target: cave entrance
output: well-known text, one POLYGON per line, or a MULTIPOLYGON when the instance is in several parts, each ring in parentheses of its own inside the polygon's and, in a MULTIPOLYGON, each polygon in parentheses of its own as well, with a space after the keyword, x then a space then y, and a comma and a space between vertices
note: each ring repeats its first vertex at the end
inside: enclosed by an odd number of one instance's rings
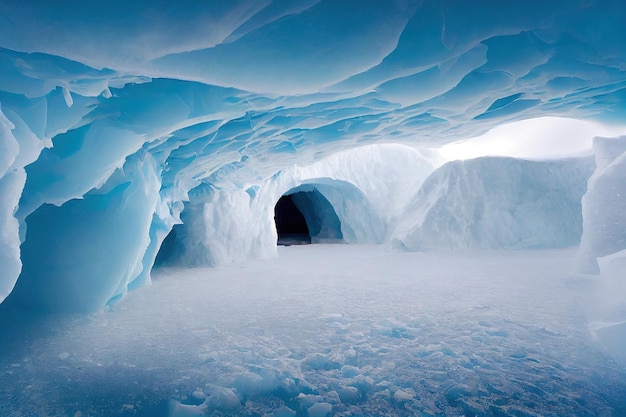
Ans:
POLYGON ((288 195, 284 195, 280 198, 275 207, 275 219, 278 236, 278 245, 305 244, 311 243, 311 236, 304 216, 293 201, 293 194, 288 195))
POLYGON ((291 190, 281 197, 275 207, 275 219, 278 236, 278 245, 308 244, 313 243, 342 241, 341 223, 331 203, 313 186, 301 186, 291 190))
POLYGON ((171 230, 162 242, 158 252, 157 253, 153 267, 156 267, 166 265, 172 263, 176 256, 177 246, 177 232, 181 225, 174 225, 171 230))

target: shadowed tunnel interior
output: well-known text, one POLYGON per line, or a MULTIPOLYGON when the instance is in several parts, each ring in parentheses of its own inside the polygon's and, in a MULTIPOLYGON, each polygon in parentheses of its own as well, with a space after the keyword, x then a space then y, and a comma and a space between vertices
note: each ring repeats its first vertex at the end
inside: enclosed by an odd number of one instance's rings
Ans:
POLYGON ((183 225, 174 225, 172 229, 164 239, 155 258, 154 267, 165 265, 174 261, 176 257, 177 241, 177 232, 181 227, 183 225))
POLYGON ((334 209, 330 203, 314 186, 302 186, 294 189, 281 197, 275 207, 275 219, 278 238, 278 245, 305 244, 323 241, 342 241, 341 223, 334 209))
POLYGON ((278 236, 278 245, 301 244, 311 243, 311 239, 310 232, 303 214, 296 205, 293 200, 294 194, 281 196, 275 207, 275 219, 278 236))

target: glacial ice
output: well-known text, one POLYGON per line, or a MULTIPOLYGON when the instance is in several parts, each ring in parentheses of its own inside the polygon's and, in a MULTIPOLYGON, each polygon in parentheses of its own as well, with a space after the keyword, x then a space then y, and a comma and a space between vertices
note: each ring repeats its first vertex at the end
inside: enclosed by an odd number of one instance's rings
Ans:
MULTIPOLYGON (((626 102, 624 4, 617 0, 602 2, 487 2, 477 9, 463 2, 339 2, 308 0, 281 2, 269 1, 177 6, 139 1, 120 5, 115 11, 106 5, 66 2, 59 4, 0 3, 0 223, 3 227, 0 242, 0 300, 16 288, 15 301, 33 308, 95 310, 134 287, 150 282, 150 271, 165 237, 176 227, 175 260, 186 265, 220 265, 252 258, 276 256, 272 208, 279 197, 297 187, 313 187, 331 203, 341 225, 344 242, 386 243, 394 239, 399 222, 407 226, 406 209, 426 176, 442 162, 429 150, 460 139, 469 139, 505 123, 538 117, 561 116, 612 125, 622 124, 626 102), (124 254, 87 281, 82 274, 115 250, 114 246, 124 254), (45 301, 42 295, 51 292, 67 298, 65 302, 45 301), (120 227, 96 227, 112 222, 120 227)), ((585 230, 583 263, 607 254, 589 228, 585 230)), ((584 222, 602 222, 601 215, 584 222)))
POLYGON ((599 273, 598 264, 596 258, 614 254, 626 249, 626 221, 623 215, 623 209, 626 203, 626 135, 618 138, 607 138, 597 137, 593 140, 597 167, 593 175, 589 180, 589 189, 582 199, 583 215, 585 219, 583 236, 580 247, 579 271, 585 273, 599 273))
MULTIPOLYGON (((71 1, 0 1, 0 314, 3 318, 0 345, 15 347, 0 358, 0 403, 31 383, 12 373, 17 367, 36 379, 47 379, 25 363, 58 361, 65 388, 87 363, 91 373, 134 374, 116 353, 130 354, 145 373, 156 359, 220 374, 226 364, 228 377, 217 382, 166 371, 161 377, 188 377, 198 384, 175 396, 164 379, 154 397, 171 396, 165 415, 235 414, 257 404, 267 416, 325 416, 367 402, 372 412, 495 413, 497 391, 522 396, 552 386, 553 413, 623 410, 623 403, 593 389, 624 391, 620 374, 607 382, 571 380, 587 360, 605 370, 609 359, 590 353, 596 348, 622 361, 624 317, 622 274, 626 247, 626 123, 626 6, 622 0, 482 1, 479 6, 463 0, 389 1, 276 0, 173 3, 139 0, 119 3, 71 1), (234 332, 209 336, 212 350, 198 361, 175 340, 144 346, 162 329, 179 328, 178 338, 192 346, 207 330, 167 319, 168 306, 176 306, 189 325, 200 323, 186 304, 198 296, 196 308, 205 312, 214 330, 240 319, 252 326, 265 301, 254 299, 247 316, 211 317, 205 298, 222 308, 233 296, 210 281, 245 268, 241 262, 279 257, 274 206, 286 194, 292 194, 308 225, 312 243, 379 244, 368 261, 377 278, 360 270, 348 245, 305 247, 325 257, 316 261, 331 268, 321 277, 287 264, 301 281, 287 287, 266 311, 284 313, 307 287, 303 314, 329 314, 282 328, 265 328, 244 341, 234 332), (481 272, 477 285, 493 280, 494 290, 460 292, 454 284, 436 288, 428 279, 410 283, 411 294, 400 292, 394 279, 414 271, 403 262, 457 262, 473 270, 468 259, 485 249, 499 249, 492 256, 516 263, 516 256, 547 266, 550 252, 560 265, 536 277, 531 295, 515 279, 503 285, 500 274, 524 280, 531 269, 511 272, 499 263, 496 276, 481 272), (105 350, 77 337, 85 349, 77 353, 27 313, 94 313, 105 309, 113 320, 105 350), (156 263, 165 270, 204 272, 183 285, 164 286, 169 299, 148 304, 156 318, 140 317, 144 327, 120 323, 123 299, 131 289, 150 286, 156 263), (411 348, 428 371, 429 381, 417 386, 403 350, 411 348), (544 278, 550 295, 569 290, 576 300, 547 309, 539 281, 544 278), (457 379, 481 373, 490 400, 478 404, 467 399, 486 395, 457 379), (20 351, 39 330, 58 351, 20 351), (501 371, 510 365, 523 375, 508 386, 481 365, 494 366, 501 371), (563 379, 538 382, 528 368, 541 369, 546 362, 563 379), (369 283, 391 298, 367 313, 369 283), (505 339, 505 349, 486 356, 463 351, 463 343, 475 343, 487 351, 505 339), (559 368, 548 350, 556 345, 558 352, 575 355, 569 369, 559 368), (582 383, 586 404, 554 394, 582 383), (510 318, 529 306, 537 309, 535 320, 497 321, 497 314, 510 318), (298 330, 315 348, 300 354, 292 342, 298 330), (415 302, 439 302, 414 317, 404 314, 415 302), (509 285, 526 298, 505 297, 516 309, 497 302, 509 285), (582 345, 569 349, 561 334, 572 336, 582 345), (262 341, 261 353, 245 348, 250 340, 262 341), (536 356, 531 343, 548 340, 536 356), (328 310, 332 305, 346 308, 342 316, 328 310), (352 301, 344 306, 330 288, 352 301), (329 247, 346 257, 325 256, 329 247), (284 338, 275 344, 264 330, 284 338), (552 312, 563 320, 563 326, 552 323, 552 312), (155 353, 139 361, 136 351, 155 353), (477 320, 467 322, 466 305, 477 320), (443 376, 438 369, 443 363, 451 374, 443 376), (337 341, 340 351, 323 350, 337 341), (176 300, 183 287, 188 300, 176 300), (338 274, 347 261, 353 269, 338 274), (349 318, 349 308, 364 314, 349 318), (152 318, 166 327, 150 327, 152 318)), ((245 269, 255 285, 235 275, 241 298, 269 278, 245 269)), ((446 283, 464 270, 434 276, 446 283)), ((137 404, 118 404, 129 415, 138 411, 137 404)), ((54 378, 34 387, 33 401, 54 378)), ((74 325, 68 335, 94 330, 74 325)))
POLYGON ((434 171, 425 181, 407 208, 403 219, 395 232, 393 243, 395 247, 414 250, 473 248, 491 249, 552 248, 578 245, 582 232, 582 218, 581 199, 586 190, 586 184, 595 167, 592 159, 586 158, 552 161, 530 161, 508 158, 484 157, 465 161, 451 161, 434 171))

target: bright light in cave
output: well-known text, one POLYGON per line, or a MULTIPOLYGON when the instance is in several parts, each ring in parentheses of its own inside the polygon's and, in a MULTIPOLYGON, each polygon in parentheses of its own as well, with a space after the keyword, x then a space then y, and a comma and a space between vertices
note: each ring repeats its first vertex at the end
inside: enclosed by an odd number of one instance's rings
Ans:
POLYGON ((626 134, 626 127, 609 126, 593 122, 565 118, 549 117, 535 118, 501 125, 478 137, 444 145, 439 150, 442 156, 446 160, 471 159, 483 156, 507 156, 519 158, 536 159, 575 157, 592 154, 592 146, 593 138, 597 136, 608 137, 613 137, 626 134))
POLYGON ((0 415, 14 417, 133 417, 550 416, 626 416, 626 105, 626 5, 623 0, 356 1, 340 0, 158 2, 0 1, 0 415))

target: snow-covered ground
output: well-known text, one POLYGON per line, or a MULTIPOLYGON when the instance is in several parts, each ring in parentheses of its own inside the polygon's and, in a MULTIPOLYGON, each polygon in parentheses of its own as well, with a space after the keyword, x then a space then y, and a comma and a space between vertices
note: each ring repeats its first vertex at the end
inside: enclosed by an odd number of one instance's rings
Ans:
POLYGON ((383 246, 329 245, 279 247, 279 258, 214 268, 181 269, 163 268, 154 271, 154 285, 133 291, 109 310, 92 316, 27 317, 0 310, 0 401, 3 416, 189 416, 196 415, 291 416, 475 416, 622 416, 626 414, 626 368, 607 355, 590 330, 590 323, 613 322, 626 318, 626 305, 622 296, 626 284, 616 276, 587 277, 570 275, 576 257, 576 249, 529 251, 467 251, 428 253, 389 252, 383 246))

